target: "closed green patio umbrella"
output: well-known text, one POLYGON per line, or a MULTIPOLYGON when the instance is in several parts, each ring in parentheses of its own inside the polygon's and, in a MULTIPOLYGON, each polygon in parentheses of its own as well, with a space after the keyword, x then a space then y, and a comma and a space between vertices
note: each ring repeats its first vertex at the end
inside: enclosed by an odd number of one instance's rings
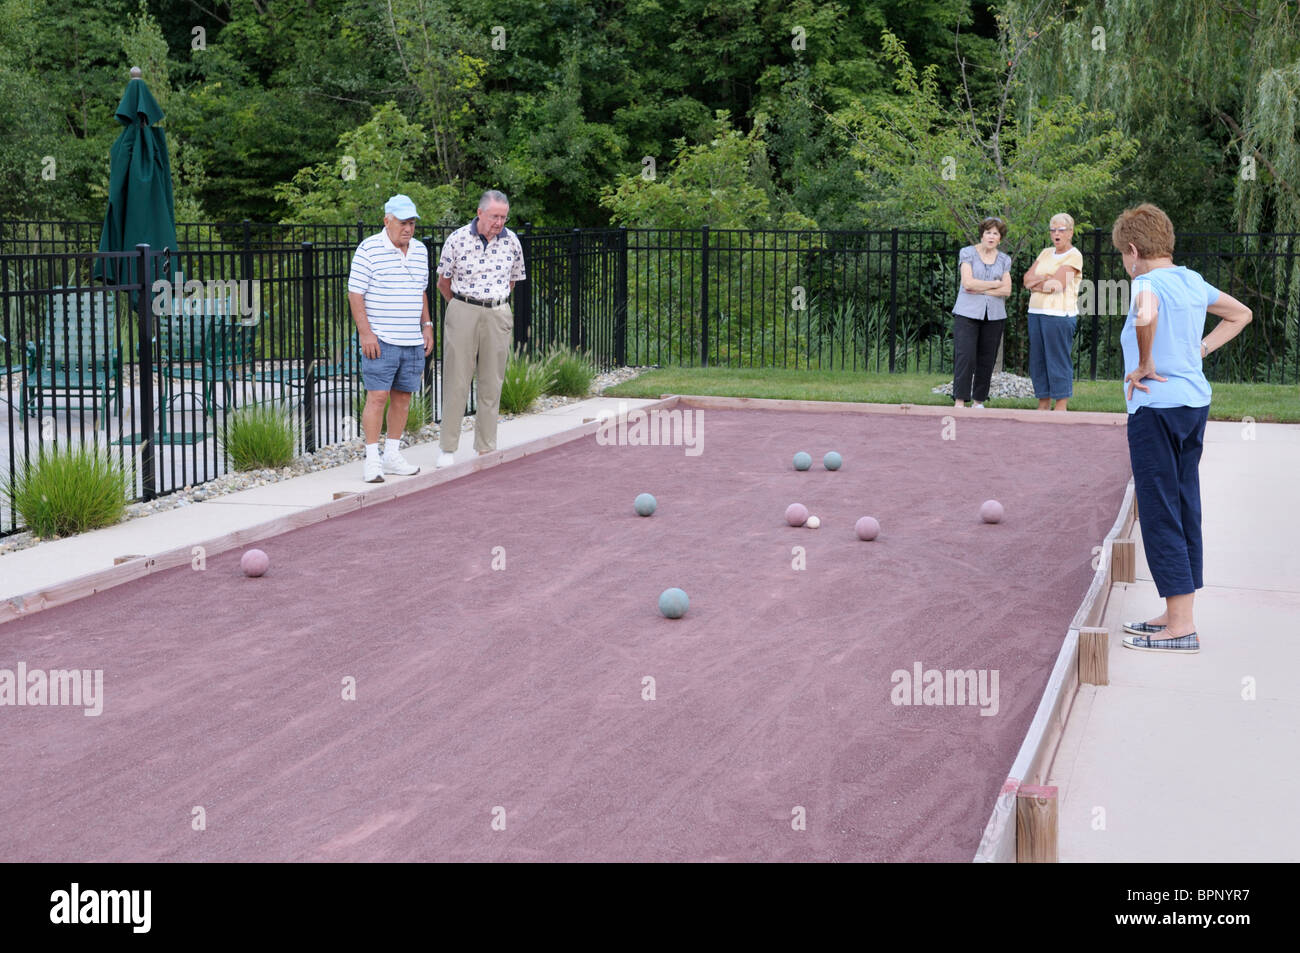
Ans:
MULTIPOLYGON (((165 116, 143 80, 139 78, 140 69, 132 68, 132 77, 116 110, 116 118, 124 127, 111 150, 109 201, 99 245, 99 252, 132 251, 138 243, 147 243, 156 250, 177 249, 171 172, 165 133, 156 126, 165 116)), ((117 259, 98 261, 93 276, 114 283, 127 283, 137 280, 135 262, 117 259)), ((154 273, 154 279, 170 275, 154 273)), ((160 265, 155 272, 165 271, 160 265)))

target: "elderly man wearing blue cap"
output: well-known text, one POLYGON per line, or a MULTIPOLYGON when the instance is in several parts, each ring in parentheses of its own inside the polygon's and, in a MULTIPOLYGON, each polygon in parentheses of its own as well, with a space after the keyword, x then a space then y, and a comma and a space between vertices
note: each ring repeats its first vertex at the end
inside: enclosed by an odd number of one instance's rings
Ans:
POLYGON ((348 296, 362 351, 362 375, 367 397, 362 416, 366 454, 362 476, 367 483, 384 482, 384 474, 413 475, 420 469, 406 461, 399 450, 412 394, 420 388, 425 360, 433 350, 432 323, 426 294, 429 274, 428 252, 423 242, 412 241, 418 212, 410 197, 398 193, 384 205, 384 229, 361 242, 353 258, 348 283, 348 296), (386 445, 381 458, 378 443, 385 403, 390 399, 386 445))

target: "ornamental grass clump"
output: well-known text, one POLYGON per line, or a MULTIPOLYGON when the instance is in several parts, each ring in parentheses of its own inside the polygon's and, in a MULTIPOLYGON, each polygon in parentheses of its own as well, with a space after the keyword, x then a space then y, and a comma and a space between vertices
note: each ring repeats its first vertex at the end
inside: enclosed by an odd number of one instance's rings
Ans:
POLYGON ((91 446, 42 450, 36 460, 18 469, 13 478, 4 480, 0 490, 27 529, 37 537, 59 537, 87 531, 118 523, 122 518, 131 494, 132 479, 129 471, 107 451, 91 446))

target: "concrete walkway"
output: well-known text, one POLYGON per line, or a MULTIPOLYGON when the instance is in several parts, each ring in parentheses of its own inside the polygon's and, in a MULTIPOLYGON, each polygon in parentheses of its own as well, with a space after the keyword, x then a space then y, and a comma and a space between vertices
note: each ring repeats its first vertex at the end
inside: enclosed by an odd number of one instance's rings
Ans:
MULTIPOLYGON (((1253 434, 1240 423, 1210 423, 1201 471, 1206 545, 1205 588, 1197 597, 1196 616, 1203 646, 1200 655, 1174 659, 1126 650, 1120 644, 1123 620, 1150 618, 1161 609, 1139 541, 1137 583, 1115 587, 1106 619, 1111 632, 1110 685, 1082 687, 1057 755, 1052 783, 1061 788, 1060 855, 1062 861, 1300 861, 1300 826, 1292 822, 1294 805, 1300 802, 1300 579, 1300 501, 1295 474, 1300 473, 1300 425, 1256 425, 1253 434)), ((0 556, 0 599, 7 599, 112 566, 116 556, 162 552, 331 501, 334 492, 365 492, 357 463, 130 521, 107 529, 0 556)), ((597 398, 499 424, 499 446, 504 449, 581 425, 583 421, 619 409, 617 399, 597 398)), ((429 442, 404 451, 411 462, 432 469, 438 445, 429 442)), ((456 460, 472 457, 472 434, 465 433, 456 460)), ((630 409, 652 403, 632 400, 630 409)))
POLYGON ((1204 589, 1197 594, 1195 616, 1202 647, 1199 655, 1169 658, 1122 648, 1122 622, 1152 618, 1162 610, 1140 542, 1135 584, 1117 585, 1105 620, 1111 634, 1109 686, 1081 686, 1049 783, 1060 786, 1060 857, 1061 861, 1171 862, 1300 861, 1300 826, 1293 821, 1300 798, 1300 508, 1300 426, 1209 423, 1201 470, 1205 552, 1204 589))

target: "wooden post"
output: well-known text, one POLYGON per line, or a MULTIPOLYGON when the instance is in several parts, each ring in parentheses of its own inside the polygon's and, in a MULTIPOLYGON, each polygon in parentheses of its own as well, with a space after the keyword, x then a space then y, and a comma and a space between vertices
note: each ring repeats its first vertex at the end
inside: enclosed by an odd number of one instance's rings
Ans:
POLYGON ((1117 582, 1131 583, 1135 582, 1136 561, 1135 542, 1132 538, 1118 538, 1112 541, 1112 581, 1117 582))
POLYGON ((1084 627, 1079 630, 1078 657, 1079 684, 1108 685, 1108 661, 1109 633, 1108 629, 1099 627, 1084 627))
POLYGON ((1016 850, 1018 863, 1058 863, 1058 789, 1054 786, 1028 786, 1022 785, 1017 793, 1016 808, 1016 850))

